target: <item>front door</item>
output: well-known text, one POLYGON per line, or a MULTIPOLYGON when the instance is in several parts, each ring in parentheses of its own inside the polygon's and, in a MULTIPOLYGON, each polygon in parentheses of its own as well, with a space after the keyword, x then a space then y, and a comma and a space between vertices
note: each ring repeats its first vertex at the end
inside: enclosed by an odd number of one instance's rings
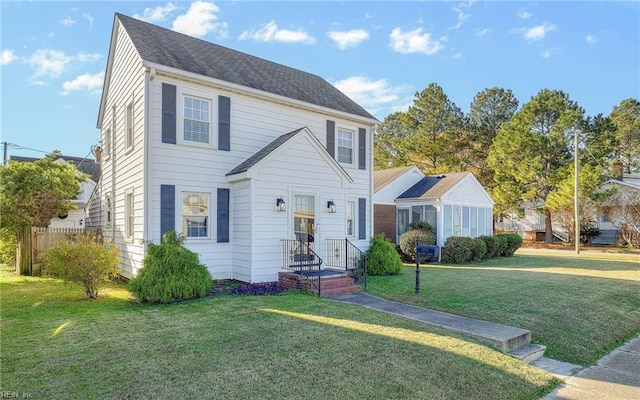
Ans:
POLYGON ((293 221, 294 239, 307 243, 310 249, 314 250, 315 246, 316 236, 315 203, 315 196, 311 195, 295 194, 294 197, 293 221))

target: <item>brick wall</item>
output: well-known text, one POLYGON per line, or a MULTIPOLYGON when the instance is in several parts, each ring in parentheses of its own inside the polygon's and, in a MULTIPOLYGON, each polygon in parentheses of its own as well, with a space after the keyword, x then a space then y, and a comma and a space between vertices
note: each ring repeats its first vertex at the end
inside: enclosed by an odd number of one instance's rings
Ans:
POLYGON ((392 205, 382 205, 376 204, 374 207, 374 234, 384 233, 386 238, 394 242, 396 238, 396 206, 392 205))

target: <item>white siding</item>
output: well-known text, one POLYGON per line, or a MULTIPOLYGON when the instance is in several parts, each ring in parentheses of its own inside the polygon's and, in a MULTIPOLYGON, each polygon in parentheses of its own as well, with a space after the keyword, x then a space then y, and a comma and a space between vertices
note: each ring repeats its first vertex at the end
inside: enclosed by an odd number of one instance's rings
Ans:
POLYGON ((374 200, 375 204, 390 205, 395 205, 395 199, 422 179, 425 175, 415 166, 379 190, 374 195, 374 200))
POLYGON ((451 204, 478 207, 493 207, 494 202, 478 181, 471 175, 467 175, 450 190, 442 196, 441 200, 443 204, 451 204))
POLYGON ((106 208, 104 203, 103 232, 106 240, 112 240, 121 250, 121 267, 123 276, 132 277, 141 266, 144 255, 144 185, 144 155, 143 151, 144 141, 144 76, 141 60, 123 28, 118 25, 117 40, 112 44, 113 60, 107 85, 108 89, 105 111, 102 123, 102 138, 104 142, 106 129, 110 129, 112 140, 110 145, 102 144, 103 149, 110 146, 110 154, 103 153, 101 165, 102 173, 100 192, 104 196, 109 194, 113 203, 112 224, 106 224, 106 208), (124 241, 125 222, 124 207, 125 194, 127 190, 134 190, 134 229, 132 241, 124 241), (125 149, 125 123, 126 107, 134 100, 134 144, 132 149, 125 149))

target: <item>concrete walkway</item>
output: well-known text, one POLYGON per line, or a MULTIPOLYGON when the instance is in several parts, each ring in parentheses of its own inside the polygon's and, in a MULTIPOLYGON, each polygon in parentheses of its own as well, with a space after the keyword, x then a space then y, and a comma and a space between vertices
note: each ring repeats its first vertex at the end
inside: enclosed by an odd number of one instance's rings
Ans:
MULTIPOLYGON (((580 366, 543 357, 530 363, 566 381, 564 384, 541 400, 640 400, 640 337, 637 337, 601 359, 595 366, 584 369, 580 366)), ((472 336, 508 353, 511 347, 516 347, 530 339, 530 332, 522 329, 455 315, 382 299, 359 292, 330 297, 330 299, 362 306, 422 322, 426 324, 440 327, 472 336)))

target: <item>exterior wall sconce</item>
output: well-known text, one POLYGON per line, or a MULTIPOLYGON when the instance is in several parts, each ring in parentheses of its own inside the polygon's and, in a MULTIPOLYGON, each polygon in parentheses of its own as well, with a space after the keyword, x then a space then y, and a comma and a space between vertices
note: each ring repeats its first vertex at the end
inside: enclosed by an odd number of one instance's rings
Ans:
POLYGON ((277 211, 282 212, 286 212, 286 203, 282 197, 280 197, 276 199, 276 207, 277 211))
POLYGON ((333 200, 329 200, 327 203, 327 208, 329 213, 336 213, 336 206, 333 200))

